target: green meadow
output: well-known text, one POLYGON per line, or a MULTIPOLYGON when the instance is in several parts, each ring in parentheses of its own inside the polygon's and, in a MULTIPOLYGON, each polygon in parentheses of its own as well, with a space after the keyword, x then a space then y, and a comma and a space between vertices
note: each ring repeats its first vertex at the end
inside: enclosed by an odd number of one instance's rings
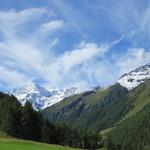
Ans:
POLYGON ((2 138, 0 140, 0 150, 77 150, 77 149, 66 147, 56 145, 52 145, 40 143, 28 141, 14 139, 10 139, 2 138))

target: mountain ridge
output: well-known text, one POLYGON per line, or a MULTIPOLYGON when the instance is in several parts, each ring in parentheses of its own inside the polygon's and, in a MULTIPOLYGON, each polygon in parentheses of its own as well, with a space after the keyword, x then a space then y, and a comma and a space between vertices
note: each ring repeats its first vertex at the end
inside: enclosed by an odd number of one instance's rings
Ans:
MULTIPOLYGON (((42 110, 59 102, 66 98, 71 96, 74 95, 86 92, 87 91, 96 91, 102 89, 102 86, 92 87, 88 89, 82 89, 74 87, 69 88, 65 89, 49 89, 49 90, 39 85, 39 84, 34 83, 25 87, 14 89, 9 92, 9 94, 12 94, 18 98, 19 101, 23 106, 27 100, 28 101, 31 102, 35 110, 42 110)), ((128 73, 126 73, 120 77, 120 79, 115 83, 118 83, 129 90, 131 90, 138 86, 146 80, 150 78, 150 63, 146 64, 133 70, 128 73)))
POLYGON ((120 77, 120 79, 116 82, 119 83, 123 86, 127 88, 129 90, 131 90, 139 85, 145 81, 150 78, 150 63, 149 63, 147 64, 146 64, 137 68, 133 70, 128 73, 126 73, 120 77))
POLYGON ((125 105, 127 106, 128 101, 124 98, 128 92, 128 90, 124 87, 119 84, 115 84, 107 89, 95 92, 91 91, 92 92, 87 92, 73 96, 67 98, 62 101, 43 110, 43 115, 47 117, 48 118, 50 122, 61 124, 65 124, 66 123, 70 125, 79 129, 87 129, 87 128, 91 131, 104 129, 110 125, 110 124, 114 124, 117 120, 121 119, 120 117, 124 116, 123 114, 127 112, 129 108, 125 107, 122 111, 122 107, 125 105), (111 109, 111 108, 114 104, 115 109, 111 109), (114 119, 109 119, 112 118, 114 119))
POLYGON ((43 87, 38 84, 34 84, 34 83, 30 85, 25 86, 27 87, 18 88, 11 90, 8 93, 15 96, 23 106, 28 100, 31 104, 32 104, 34 109, 37 110, 41 110, 46 108, 62 100, 67 97, 71 96, 72 95, 79 94, 83 92, 85 90, 74 87, 69 88, 65 89, 51 89, 47 90, 47 89, 43 87))

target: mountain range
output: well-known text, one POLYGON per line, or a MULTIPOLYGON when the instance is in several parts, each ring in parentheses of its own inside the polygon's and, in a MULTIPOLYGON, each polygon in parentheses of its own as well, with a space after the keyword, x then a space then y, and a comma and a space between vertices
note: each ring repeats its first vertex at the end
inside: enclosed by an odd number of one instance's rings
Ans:
POLYGON ((30 102, 35 110, 39 110, 44 109, 56 103, 57 103, 65 98, 70 96, 73 95, 78 94, 83 92, 83 90, 81 89, 75 88, 77 87, 73 87, 66 89, 52 89, 48 90, 45 88, 37 84, 34 84, 34 83, 25 87, 13 89, 14 90, 10 90, 9 94, 11 94, 15 96, 23 106, 28 100, 30 102))
MULTIPOLYGON (((70 96, 86 92, 87 91, 93 91, 101 88, 100 86, 87 89, 81 89, 74 87, 69 88, 65 89, 47 89, 37 84, 33 83, 32 85, 28 85, 28 86, 15 89, 9 91, 9 94, 12 94, 17 97, 17 98, 22 105, 24 105, 26 101, 28 101, 32 103, 34 109, 38 110, 42 110, 53 105, 70 96)), ((136 87, 140 84, 144 82, 145 80, 150 78, 150 64, 146 64, 146 65, 140 67, 130 72, 123 75, 116 83, 118 83, 129 90, 130 90, 136 87)))
POLYGON ((150 123, 149 119, 150 113, 150 81, 149 77, 150 69, 150 65, 147 64, 132 71, 124 75, 113 85, 105 89, 101 89, 97 91, 93 91, 87 92, 82 93, 68 97, 61 101, 47 108, 42 111, 44 117, 45 117, 51 122, 55 124, 63 125, 65 124, 80 131, 87 131, 90 133, 96 132, 101 134, 103 139, 107 144, 107 150, 150 150, 150 137, 149 133, 150 129, 150 123))
POLYGON ((106 88, 98 87, 88 90, 80 90, 77 88, 72 88, 63 90, 57 89, 48 90, 36 84, 30 85, 29 87, 21 88, 10 91, 10 93, 14 94, 19 99, 20 103, 24 105, 26 101, 31 102, 35 110, 40 110, 39 113, 43 115, 43 118, 47 119, 51 123, 58 126, 67 127, 77 130, 80 133, 84 133, 85 131, 89 134, 97 133, 102 136, 102 140, 104 144, 104 147, 108 150, 150 150, 150 137, 149 133, 150 129, 150 123, 149 119, 150 113, 150 64, 147 64, 125 74, 117 81, 112 85, 106 88))
POLYGON ((102 88, 97 91, 91 91, 78 94, 69 97, 58 103, 47 108, 43 112, 51 122, 56 123, 63 124, 68 123, 66 124, 72 125, 78 128, 87 128, 91 130, 102 130, 114 126, 118 122, 124 119, 129 117, 143 109, 150 101, 149 94, 149 86, 150 80, 149 82, 150 65, 148 64, 134 70, 127 74, 123 76, 113 85, 105 89, 102 88))

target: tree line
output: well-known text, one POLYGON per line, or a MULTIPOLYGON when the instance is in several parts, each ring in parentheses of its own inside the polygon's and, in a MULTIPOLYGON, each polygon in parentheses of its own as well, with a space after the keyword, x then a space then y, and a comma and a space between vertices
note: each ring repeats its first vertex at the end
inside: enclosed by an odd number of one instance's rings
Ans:
POLYGON ((23 106, 19 103, 17 99, 12 95, 8 95, 0 92, 0 130, 3 131, 9 135, 12 136, 23 139, 32 140, 40 142, 43 142, 51 144, 58 144, 66 146, 76 147, 85 149, 89 149, 94 150, 98 148, 102 147, 102 141, 101 136, 97 133, 89 133, 85 131, 84 132, 78 131, 77 130, 72 128, 65 125, 60 126, 52 124, 46 119, 44 119, 40 112, 35 111, 32 107, 32 105, 28 102, 23 106))

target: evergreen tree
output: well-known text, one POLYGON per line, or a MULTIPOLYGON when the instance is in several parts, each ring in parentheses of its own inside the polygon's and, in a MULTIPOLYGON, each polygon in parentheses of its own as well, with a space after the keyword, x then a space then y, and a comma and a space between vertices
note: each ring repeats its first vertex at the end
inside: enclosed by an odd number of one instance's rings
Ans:
POLYGON ((23 108, 22 110, 21 125, 22 123, 23 135, 25 139, 27 139, 38 140, 40 136, 40 121, 38 117, 38 113, 33 110, 32 106, 28 101, 23 108))

